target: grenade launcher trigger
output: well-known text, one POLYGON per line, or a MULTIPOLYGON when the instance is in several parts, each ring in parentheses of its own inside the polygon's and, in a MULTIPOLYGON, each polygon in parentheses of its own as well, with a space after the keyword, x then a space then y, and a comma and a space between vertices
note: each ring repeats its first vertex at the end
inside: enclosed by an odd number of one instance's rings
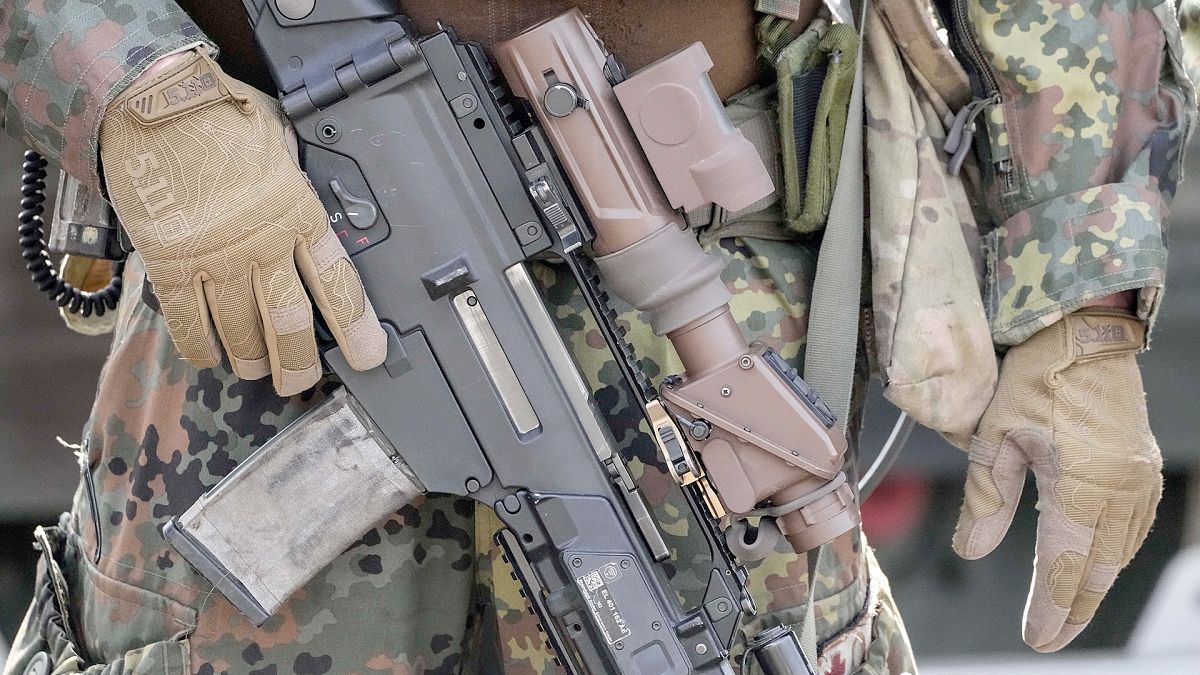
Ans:
MULTIPOLYGON (((387 362, 367 372, 352 371, 335 345, 322 354, 345 387, 271 440, 163 530, 169 542, 258 625, 380 519, 428 491, 469 497, 492 507, 507 527, 496 535, 563 667, 572 673, 730 673, 729 653, 744 613, 755 612, 740 560, 761 558, 784 536, 796 551, 809 551, 857 524, 857 506, 842 469, 845 439, 830 412, 781 357, 764 344, 747 344, 731 314, 718 260, 703 253, 680 213, 712 202, 739 211, 774 189, 756 150, 730 123, 706 74, 713 64, 699 42, 631 75, 606 49, 578 10, 568 11, 494 47, 495 68, 479 45, 459 40, 450 28, 419 37, 390 1, 243 0, 265 61, 300 140, 302 162, 360 276, 389 338, 387 362), (669 548, 559 332, 527 264, 534 258, 559 259, 560 272, 572 274, 695 520, 688 532, 707 541, 706 588, 700 602, 683 607, 668 579, 669 548), (654 331, 670 339, 685 369, 655 389, 644 375, 607 301, 610 292, 649 314, 654 331)), ((777 628, 752 636, 747 647, 769 675, 811 672, 792 630, 777 628)))

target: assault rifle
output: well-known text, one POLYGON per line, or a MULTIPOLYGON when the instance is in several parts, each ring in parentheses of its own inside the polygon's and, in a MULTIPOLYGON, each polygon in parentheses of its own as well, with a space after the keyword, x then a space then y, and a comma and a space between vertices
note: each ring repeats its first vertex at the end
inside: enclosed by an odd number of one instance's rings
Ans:
MULTIPOLYGON (((425 491, 466 496, 492 507, 507 527, 496 535, 564 668, 572 673, 730 673, 729 652, 743 615, 755 611, 738 558, 760 558, 784 535, 798 552, 813 549, 857 524, 857 508, 841 467, 846 442, 830 411, 777 353, 762 344, 747 345, 731 315, 718 261, 703 254, 679 212, 712 202, 737 210, 770 193, 771 181, 753 146, 730 124, 706 74, 712 64, 700 43, 629 75, 577 11, 567 12, 495 47, 502 77, 479 44, 458 40, 450 27, 419 37, 388 1, 243 0, 259 46, 299 138, 301 161, 360 275, 388 337, 387 362, 368 372, 353 371, 332 342, 322 346, 324 360, 346 387, 268 443, 164 530, 169 541, 257 624, 379 519, 425 491), (526 264, 536 258, 556 258, 574 276, 673 477, 681 488, 708 548, 707 588, 699 605, 681 608, 664 569, 670 551, 560 335, 526 264), (609 290, 650 314, 655 331, 670 338, 686 369, 655 390, 642 370, 608 304, 609 290), (761 520, 752 542, 750 519, 761 520)), ((793 631, 781 626, 752 637, 748 647, 769 675, 810 672, 793 631)))

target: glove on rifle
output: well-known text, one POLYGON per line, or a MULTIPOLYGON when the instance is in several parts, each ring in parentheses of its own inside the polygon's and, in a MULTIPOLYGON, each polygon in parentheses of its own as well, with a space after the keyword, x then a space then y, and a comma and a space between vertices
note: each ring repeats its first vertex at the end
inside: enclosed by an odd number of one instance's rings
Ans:
POLYGON ((972 440, 964 503, 952 546, 963 558, 976 559, 989 554, 1006 535, 1021 494, 1027 466, 1034 471, 1038 493, 1038 521, 1034 575, 1025 611, 1024 640, 1038 652, 1060 650, 1086 627, 1120 570, 1129 563, 1149 532, 1161 494, 1161 454, 1149 427, 1141 377, 1135 356, 1144 344, 1144 324, 1127 315, 1109 310, 1088 309, 1075 312, 1011 349, 1003 361, 998 389, 972 440))
POLYGON ((229 77, 200 49, 195 49, 150 79, 127 88, 108 108, 101 129, 100 146, 108 192, 116 212, 144 261, 175 345, 184 358, 198 368, 215 367, 221 359, 218 336, 236 376, 256 380, 271 372, 274 387, 282 395, 293 395, 314 385, 321 373, 306 285, 351 366, 362 371, 380 364, 386 356, 386 339, 346 252, 328 224, 326 211, 289 152, 284 118, 275 99, 229 77))

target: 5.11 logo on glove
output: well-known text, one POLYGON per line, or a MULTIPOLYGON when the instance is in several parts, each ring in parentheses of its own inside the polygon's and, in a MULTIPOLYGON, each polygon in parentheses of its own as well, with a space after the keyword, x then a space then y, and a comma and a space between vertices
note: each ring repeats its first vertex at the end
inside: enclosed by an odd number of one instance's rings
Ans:
MULTIPOLYGON (((169 71, 149 82, 141 93, 128 99, 124 106, 142 125, 151 125, 220 101, 233 92, 221 86, 221 81, 206 59, 197 59, 193 64, 179 71, 169 71)), ((242 97, 234 96, 236 100, 242 97)))
POLYGON ((155 153, 147 150, 124 162, 124 168, 134 187, 136 195, 154 224, 154 230, 160 243, 165 246, 175 243, 188 236, 188 229, 181 210, 170 208, 176 205, 177 200, 169 178, 161 175, 154 180, 149 179, 149 173, 159 168, 159 162, 155 153), (169 209, 170 213, 162 217, 169 209))
POLYGON ((166 99, 168 107, 180 104, 191 100, 216 86, 217 80, 212 72, 203 72, 198 75, 194 75, 165 90, 163 94, 166 99))
POLYGON ((1098 343, 1120 343, 1132 340, 1123 323, 1101 325, 1080 327, 1076 331, 1075 339, 1079 344, 1098 343))

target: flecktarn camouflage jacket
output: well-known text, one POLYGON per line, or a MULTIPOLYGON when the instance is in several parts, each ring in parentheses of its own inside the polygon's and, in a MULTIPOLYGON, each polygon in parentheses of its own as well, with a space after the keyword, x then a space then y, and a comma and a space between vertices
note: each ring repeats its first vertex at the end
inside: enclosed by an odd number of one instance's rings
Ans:
MULTIPOLYGON (((122 303, 112 349, 84 437, 89 467, 70 513, 43 535, 42 583, 4 673, 20 673, 41 652, 48 653, 57 673, 357 673, 477 672, 498 657, 509 673, 553 672, 552 660, 489 538, 497 522, 469 502, 434 496, 381 522, 294 597, 260 630, 247 622, 163 542, 158 530, 283 426, 324 397, 331 383, 291 399, 276 398, 266 382, 239 382, 225 366, 198 372, 178 359, 160 317, 137 301, 122 303)), ((1162 233, 1164 197, 1172 192, 1194 96, 1182 70, 1178 27, 1170 4, 1105 2, 1005 3, 965 0, 943 7, 971 76, 976 102, 967 110, 987 128, 977 136, 996 228, 987 235, 990 266, 987 303, 997 342, 1014 344, 1089 298, 1124 289, 1142 289, 1143 313, 1149 318, 1160 296, 1166 253, 1162 233)), ((0 6, 0 119, 5 129, 88 183, 98 184, 96 133, 109 100, 157 57, 208 39, 171 0, 10 0, 0 6)), ((915 671, 902 624, 860 533, 854 531, 823 548, 812 579, 803 559, 782 551, 751 569, 752 591, 764 612, 754 622, 797 622, 805 596, 814 596, 821 673, 898 673, 915 671), (849 636, 860 644, 857 651, 832 647, 849 636)), ((733 311, 747 337, 771 339, 798 366, 803 352, 818 239, 710 237, 706 248, 725 262, 724 280, 734 296, 733 311)), ((675 548, 681 591, 687 593, 687 526, 647 436, 635 434, 639 414, 616 385, 616 366, 604 356, 596 329, 581 318, 582 298, 550 265, 535 269, 564 337, 592 385, 675 548)), ((677 370, 676 356, 632 309, 621 314, 652 378, 677 370)), ((130 264, 129 297, 138 297, 137 259, 130 264)))
POLYGON ((996 343, 1014 345, 1091 300, 1124 290, 1139 290, 1139 316, 1152 321, 1162 296, 1167 254, 1164 221, 1181 172, 1182 156, 1196 111, 1195 92, 1186 72, 1181 36, 1173 3, 1162 0, 1052 2, 1048 0, 937 0, 950 31, 951 44, 970 77, 974 101, 959 114, 958 124, 976 124, 975 145, 993 228, 986 236, 987 277, 985 303, 996 343))

